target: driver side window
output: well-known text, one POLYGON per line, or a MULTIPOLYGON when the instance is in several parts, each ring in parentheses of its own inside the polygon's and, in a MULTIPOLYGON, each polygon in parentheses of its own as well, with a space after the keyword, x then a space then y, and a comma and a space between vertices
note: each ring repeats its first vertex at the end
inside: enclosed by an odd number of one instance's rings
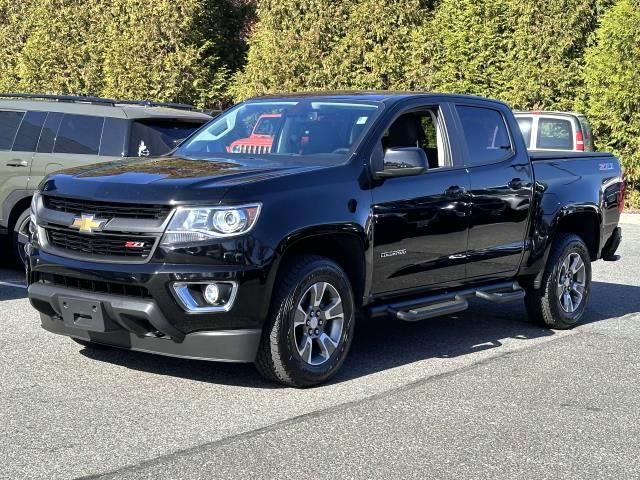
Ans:
POLYGON ((390 148, 418 147, 424 150, 428 160, 429 170, 447 166, 442 132, 438 120, 438 111, 434 109, 422 109, 403 114, 392 123, 382 136, 381 141, 383 152, 390 148))

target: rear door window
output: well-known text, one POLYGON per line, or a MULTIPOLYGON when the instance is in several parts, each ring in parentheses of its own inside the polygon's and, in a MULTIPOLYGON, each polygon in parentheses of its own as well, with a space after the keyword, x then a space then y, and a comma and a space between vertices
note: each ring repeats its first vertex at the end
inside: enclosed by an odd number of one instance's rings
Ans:
POLYGON ((65 114, 61 123, 54 149, 55 153, 98 155, 101 137, 104 121, 104 117, 100 117, 70 114, 65 114))
POLYGON ((128 152, 128 156, 141 157, 165 155, 174 149, 181 141, 185 139, 204 124, 204 122, 178 122, 174 120, 139 120, 132 122, 128 152))
POLYGON ((462 126, 468 150, 470 163, 479 165, 496 162, 505 159, 514 151, 503 116, 499 111, 489 108, 461 105, 457 105, 457 110, 462 126))
POLYGON ((12 147, 18 130, 24 115, 24 112, 10 111, 0 111, 0 150, 10 150, 12 147))
POLYGON ((52 153, 55 141, 61 121, 64 115, 63 113, 51 112, 47 115, 37 147, 37 153, 52 153))
POLYGON ((531 144, 532 131, 532 127, 533 121, 532 117, 518 117, 517 120, 521 132, 524 138, 527 148, 529 148, 531 144))
POLYGON ((554 118, 547 118, 541 117, 538 122, 537 143, 536 147, 539 149, 566 150, 573 150, 573 139, 572 124, 569 120, 554 118))
POLYGON ((47 112, 35 111, 30 111, 26 113, 18 131, 12 150, 14 151, 35 152, 42 130, 44 124, 47 117, 47 112))

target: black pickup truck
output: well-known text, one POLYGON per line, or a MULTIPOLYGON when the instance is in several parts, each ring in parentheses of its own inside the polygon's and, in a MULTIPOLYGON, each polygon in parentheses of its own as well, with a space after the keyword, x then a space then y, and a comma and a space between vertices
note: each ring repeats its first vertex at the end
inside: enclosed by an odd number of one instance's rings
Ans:
POLYGON ((528 152, 511 109, 500 102, 469 96, 411 93, 336 93, 262 97, 241 103, 201 128, 169 156, 156 159, 130 159, 57 173, 44 180, 32 203, 31 239, 27 247, 28 295, 46 330, 71 337, 87 347, 99 344, 186 358, 255 363, 261 374, 274 381, 302 388, 328 380, 342 366, 352 341, 355 319, 364 324, 376 316, 410 322, 466 310, 470 297, 497 303, 525 299, 530 318, 550 328, 563 329, 577 325, 584 313, 590 293, 591 261, 613 260, 622 236, 617 222, 624 202, 624 184, 619 160, 607 153, 528 152))

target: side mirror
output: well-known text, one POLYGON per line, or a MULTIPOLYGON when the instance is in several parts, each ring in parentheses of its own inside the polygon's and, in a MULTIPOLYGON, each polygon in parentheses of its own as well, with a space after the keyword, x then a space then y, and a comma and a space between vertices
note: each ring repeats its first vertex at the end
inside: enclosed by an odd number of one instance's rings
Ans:
POLYGON ((387 149, 384 155, 383 164, 384 170, 375 172, 375 175, 379 178, 418 175, 428 171, 428 160, 426 154, 422 148, 416 147, 404 147, 402 148, 391 148, 387 149))

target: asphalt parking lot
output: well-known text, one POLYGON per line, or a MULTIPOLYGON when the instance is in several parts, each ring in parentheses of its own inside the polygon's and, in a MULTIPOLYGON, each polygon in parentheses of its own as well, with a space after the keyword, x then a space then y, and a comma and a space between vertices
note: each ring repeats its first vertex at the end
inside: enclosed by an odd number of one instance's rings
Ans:
POLYGON ((185 478, 485 478, 489 479, 640 478, 640 359, 640 224, 623 226, 622 260, 616 263, 595 263, 593 291, 585 323, 570 332, 556 332, 528 324, 521 303, 497 307, 478 302, 465 314, 413 324, 380 321, 358 326, 352 351, 339 376, 329 384, 309 391, 276 387, 262 380, 251 365, 213 364, 124 351, 86 349, 68 339, 40 330, 38 317, 25 298, 21 271, 0 268, 0 479, 60 479, 83 477, 170 479, 185 478))

